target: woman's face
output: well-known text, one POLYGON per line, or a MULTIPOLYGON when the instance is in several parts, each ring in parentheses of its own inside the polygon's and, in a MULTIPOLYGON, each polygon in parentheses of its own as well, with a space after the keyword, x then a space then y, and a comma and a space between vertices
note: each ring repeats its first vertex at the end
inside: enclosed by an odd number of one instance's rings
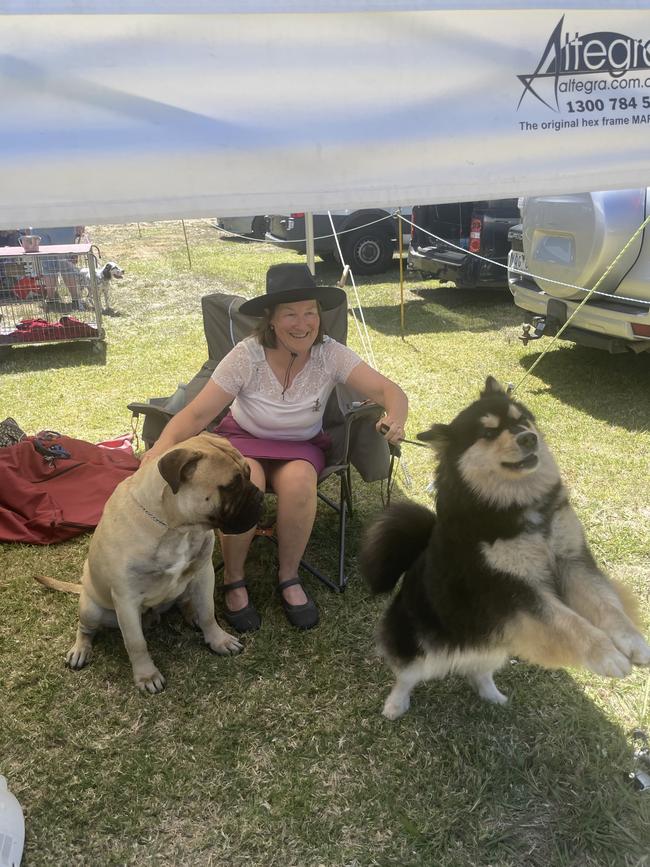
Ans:
POLYGON ((308 351, 314 343, 318 334, 320 319, 316 299, 282 304, 278 304, 273 313, 270 322, 274 329, 279 345, 298 353, 308 351))

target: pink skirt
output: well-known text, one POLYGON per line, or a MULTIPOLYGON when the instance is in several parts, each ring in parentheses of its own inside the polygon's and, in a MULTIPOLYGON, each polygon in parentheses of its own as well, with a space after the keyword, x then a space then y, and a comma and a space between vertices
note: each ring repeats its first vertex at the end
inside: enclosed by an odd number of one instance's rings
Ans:
POLYGON ((282 461, 303 460, 307 461, 313 465, 318 476, 322 472, 326 464, 326 452, 331 445, 331 438, 322 431, 310 440, 304 441, 276 440, 256 437, 240 427, 229 411, 222 421, 212 429, 212 432, 227 439, 244 456, 259 460, 273 460, 282 461))

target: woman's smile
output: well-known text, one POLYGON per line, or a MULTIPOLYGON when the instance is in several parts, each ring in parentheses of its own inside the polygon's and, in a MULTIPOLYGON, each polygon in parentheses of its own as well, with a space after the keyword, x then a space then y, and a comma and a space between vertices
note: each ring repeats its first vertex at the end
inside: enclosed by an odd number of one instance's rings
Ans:
POLYGON ((303 301, 277 305, 271 320, 272 325, 279 343, 289 349, 298 349, 302 351, 311 348, 317 336, 320 322, 317 302, 313 300, 303 301))

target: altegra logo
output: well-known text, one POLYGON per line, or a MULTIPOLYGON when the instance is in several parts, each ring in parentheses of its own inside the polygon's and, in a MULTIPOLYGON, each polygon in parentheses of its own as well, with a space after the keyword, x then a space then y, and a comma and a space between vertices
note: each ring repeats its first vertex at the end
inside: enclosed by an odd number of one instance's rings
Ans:
POLYGON ((524 87, 517 108, 519 108, 527 95, 532 96, 554 111, 559 109, 559 93, 578 91, 588 94, 598 90, 607 90, 610 86, 606 79, 594 80, 594 75, 605 74, 611 79, 620 79, 631 71, 650 69, 650 41, 636 38, 613 32, 597 32, 585 34, 562 32, 564 20, 563 15, 551 34, 534 73, 517 76, 524 87), (593 76, 588 80, 580 81, 579 76, 593 76))

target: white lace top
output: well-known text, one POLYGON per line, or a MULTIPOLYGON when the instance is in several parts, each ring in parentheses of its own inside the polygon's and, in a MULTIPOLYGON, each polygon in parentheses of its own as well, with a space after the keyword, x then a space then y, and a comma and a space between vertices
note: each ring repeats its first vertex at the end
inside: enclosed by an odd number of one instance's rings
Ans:
POLYGON ((241 340, 222 360, 214 370, 212 378, 219 386, 234 397, 231 409, 232 416, 241 427, 257 437, 281 440, 309 440, 321 431, 324 409, 331 392, 337 383, 344 383, 353 369, 362 359, 349 348, 324 335, 322 343, 312 346, 309 359, 283 395, 283 385, 277 378, 266 361, 264 349, 254 336, 241 340))

